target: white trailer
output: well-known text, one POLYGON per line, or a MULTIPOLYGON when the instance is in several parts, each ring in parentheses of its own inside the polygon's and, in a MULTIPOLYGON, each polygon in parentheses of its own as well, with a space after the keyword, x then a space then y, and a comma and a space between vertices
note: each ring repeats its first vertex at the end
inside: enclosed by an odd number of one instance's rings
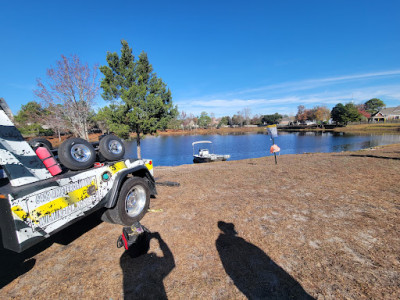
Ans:
POLYGON ((9 117, 9 110, 3 99, 0 103, 0 164, 5 178, 0 178, 0 231, 4 247, 17 252, 21 252, 96 210, 106 208, 102 219, 109 222, 129 226, 142 219, 148 209, 151 196, 157 194, 153 172, 152 160, 124 159, 116 161, 105 161, 97 167, 93 166, 85 170, 73 171, 63 167, 62 173, 52 176, 34 150, 24 139, 9 117))

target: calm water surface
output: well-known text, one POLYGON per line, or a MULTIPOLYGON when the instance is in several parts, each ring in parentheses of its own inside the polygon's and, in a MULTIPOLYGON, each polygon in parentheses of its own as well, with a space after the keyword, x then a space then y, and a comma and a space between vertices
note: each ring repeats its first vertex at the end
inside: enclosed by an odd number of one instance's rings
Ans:
MULTIPOLYGON (((172 166, 193 163, 193 153, 192 142, 203 140, 209 140, 213 142, 213 146, 206 145, 202 148, 208 148, 213 149, 215 154, 231 154, 230 160, 236 160, 261 157, 271 155, 268 150, 272 144, 271 138, 267 134, 259 133, 249 133, 247 134, 223 135, 198 135, 147 137, 141 141, 142 158, 152 158, 155 166, 172 166)), ((281 155, 286 154, 298 154, 308 152, 329 152, 352 151, 376 146, 396 143, 400 143, 400 135, 356 135, 340 133, 304 132, 287 133, 283 132, 279 132, 279 136, 275 138, 275 142, 281 149, 281 155)), ((136 141, 127 142, 126 157, 136 157, 136 141)))

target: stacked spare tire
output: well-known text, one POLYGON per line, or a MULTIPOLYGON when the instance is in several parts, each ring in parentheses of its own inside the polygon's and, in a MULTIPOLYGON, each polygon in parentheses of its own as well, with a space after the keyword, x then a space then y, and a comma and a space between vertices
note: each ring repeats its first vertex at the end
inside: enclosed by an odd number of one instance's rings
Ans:
MULTIPOLYGON (((81 138, 70 138, 63 142, 58 149, 58 158, 61 164, 71 170, 84 170, 92 167, 96 161, 115 161, 123 159, 125 152, 125 147, 121 139, 111 133, 110 135, 106 135, 101 138, 98 147, 98 153, 96 153, 94 146, 89 142, 81 138)), ((54 150, 51 142, 43 138, 34 138, 28 142, 32 148, 45 147, 50 151, 54 150)))
MULTIPOLYGON (((81 138, 69 138, 61 144, 58 150, 58 157, 61 163, 70 170, 83 170, 92 167, 97 159, 96 158, 96 152, 92 144, 81 138)), ((116 135, 106 135, 99 141, 99 148, 98 157, 100 161, 114 161, 122 159, 125 153, 125 148, 123 142, 116 135)))

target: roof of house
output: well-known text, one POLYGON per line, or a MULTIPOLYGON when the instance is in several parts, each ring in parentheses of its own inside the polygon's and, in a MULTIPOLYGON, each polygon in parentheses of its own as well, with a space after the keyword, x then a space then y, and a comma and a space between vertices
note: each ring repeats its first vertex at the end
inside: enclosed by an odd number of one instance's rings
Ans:
POLYGON ((382 116, 395 115, 400 115, 400 106, 396 106, 398 107, 390 107, 381 109, 379 112, 374 115, 375 117, 377 114, 381 114, 382 116))
POLYGON ((363 110, 359 110, 359 113, 363 115, 364 117, 369 118, 371 117, 371 114, 363 110))

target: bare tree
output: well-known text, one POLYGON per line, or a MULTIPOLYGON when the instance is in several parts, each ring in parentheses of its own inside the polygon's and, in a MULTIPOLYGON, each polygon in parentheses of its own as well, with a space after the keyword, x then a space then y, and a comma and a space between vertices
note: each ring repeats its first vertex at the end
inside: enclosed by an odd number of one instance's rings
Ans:
POLYGON ((232 117, 232 119, 235 119, 234 123, 235 123, 241 127, 243 127, 245 119, 244 116, 244 111, 242 110, 243 111, 238 111, 237 114, 232 117))
POLYGON ((244 119, 245 124, 248 125, 250 124, 251 115, 251 111, 250 107, 246 107, 241 111, 243 112, 241 112, 244 119))
POLYGON ((59 104, 62 108, 62 113, 65 119, 70 124, 70 129, 76 136, 88 139, 88 124, 90 113, 94 104, 94 99, 97 95, 99 86, 97 80, 98 69, 96 64, 91 70, 87 63, 82 63, 77 55, 72 55, 68 57, 61 55, 61 60, 56 62, 56 66, 47 70, 47 82, 44 82, 40 79, 37 80, 38 89, 33 92, 50 108, 56 108, 52 113, 59 114, 59 104))
POLYGON ((186 129, 190 129, 190 120, 186 113, 187 112, 181 111, 179 118, 182 122, 183 129, 185 130, 186 129))
POLYGON ((49 113, 45 115, 44 121, 48 126, 54 130, 57 135, 60 142, 61 142, 61 133, 69 130, 68 122, 67 122, 65 116, 64 118, 63 107, 60 105, 55 106, 53 105, 49 105, 47 109, 49 113))

